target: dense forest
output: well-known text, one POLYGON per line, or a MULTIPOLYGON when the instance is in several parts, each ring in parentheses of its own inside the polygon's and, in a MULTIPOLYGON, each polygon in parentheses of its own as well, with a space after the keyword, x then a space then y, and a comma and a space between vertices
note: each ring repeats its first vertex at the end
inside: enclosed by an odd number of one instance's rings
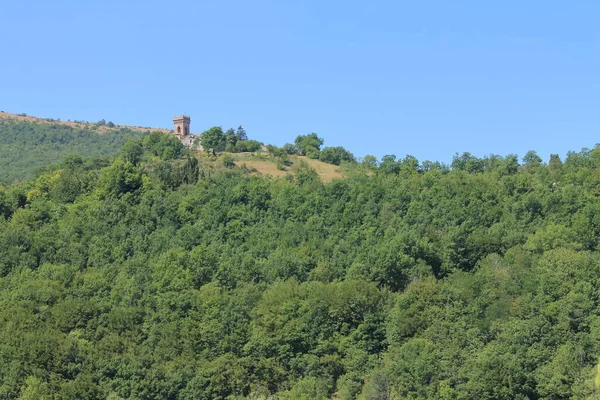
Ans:
MULTIPOLYGON (((22 121, 6 119, 0 119, 0 183, 10 183, 16 179, 21 180, 33 176, 37 170, 59 162, 63 158, 71 154, 77 154, 87 157, 96 157, 107 156, 116 154, 128 139, 141 137, 144 133, 126 128, 109 129, 99 134, 96 129, 105 123, 86 124, 81 127, 76 127, 65 124, 57 123, 22 121)), ((114 126, 111 121, 109 126, 114 126)))
POLYGON ((284 178, 258 176, 237 165, 209 168, 172 138, 156 133, 128 141, 116 156, 101 159, 71 155, 30 179, 0 187, 0 398, 5 399, 403 399, 594 399, 594 368, 600 355, 600 247, 600 148, 569 153, 563 161, 554 154, 546 164, 533 150, 521 160, 513 155, 478 158, 467 153, 455 156, 451 165, 390 156, 342 162, 347 178, 324 184, 307 164, 284 178))

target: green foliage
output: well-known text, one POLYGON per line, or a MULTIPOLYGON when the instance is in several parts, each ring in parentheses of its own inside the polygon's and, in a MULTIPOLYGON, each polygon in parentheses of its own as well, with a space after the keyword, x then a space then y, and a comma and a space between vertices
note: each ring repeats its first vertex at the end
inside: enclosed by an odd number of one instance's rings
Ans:
POLYGON ((248 140, 248 137, 246 132, 242 125, 239 125, 237 129, 236 130, 235 135, 238 141, 244 141, 248 140))
POLYGON ((523 165, 529 167, 536 167, 541 165, 542 164, 542 160, 537 154, 535 151, 531 150, 532 151, 527 152, 522 161, 523 161, 523 165))
POLYGON ((282 148, 282 150, 286 153, 290 155, 294 155, 301 154, 300 150, 299 149, 296 145, 288 143, 286 143, 282 148))
POLYGON ((371 170, 375 170, 378 166, 378 162, 376 157, 371 155, 366 155, 366 156, 361 159, 363 160, 360 160, 361 166, 362 166, 367 169, 371 170))
POLYGON ((21 388, 21 393, 18 399, 21 400, 44 400, 49 399, 50 392, 46 384, 38 378, 34 376, 29 376, 25 381, 25 385, 21 388))
POLYGON ((224 133, 225 151, 232 152, 233 148, 234 150, 238 141, 238 137, 236 136, 235 131, 234 129, 229 129, 224 133))
POLYGON ((400 163, 396 161, 396 155, 386 155, 383 156, 379 165, 379 171, 385 174, 398 174, 400 170, 400 163))
POLYGON ((69 155, 76 154, 83 157, 97 157, 117 154, 127 140, 141 137, 143 133, 123 128, 111 130, 100 134, 92 130, 75 128, 71 126, 62 124, 37 123, 13 120, 0 120, 0 182, 12 182, 16 180, 24 180, 31 177, 40 169, 48 166, 60 160, 69 155))
POLYGON ((355 163, 356 160, 353 154, 341 146, 335 147, 327 147, 323 148, 319 154, 319 159, 324 162, 336 165, 340 165, 342 161, 351 163, 355 163))
POLYGON ((135 165, 139 162, 144 151, 140 142, 139 141, 131 139, 125 143, 121 151, 122 156, 125 161, 131 163, 135 165))
POLYGON ((243 140, 241 141, 237 141, 235 147, 232 148, 232 152, 256 152, 260 150, 262 146, 262 143, 258 141, 254 140, 243 140))
POLYGON ((143 139, 142 144, 145 150, 158 157, 163 160, 171 160, 176 159, 182 156, 185 150, 185 146, 175 137, 171 135, 168 135, 158 131, 152 132, 143 139))
POLYGON ((123 162, 117 161, 114 164, 107 168, 101 176, 99 182, 100 196, 117 196, 129 193, 133 193, 139 189, 140 189, 143 183, 143 173, 130 162, 123 162))
POLYGON ((484 161, 474 156, 467 152, 466 152, 461 155, 456 154, 453 158, 451 166, 453 169, 466 171, 470 173, 475 173, 483 171, 485 166, 484 161))
POLYGON ((295 146, 297 150, 298 154, 307 156, 310 158, 317 159, 320 148, 323 144, 324 140, 315 133, 313 133, 306 135, 300 135, 296 137, 295 142, 295 146))
POLYGON ((291 390, 283 392, 279 397, 282 400, 325 400, 329 399, 328 392, 329 386, 326 380, 312 377, 307 377, 298 381, 291 390))
POLYGON ((223 166, 225 166, 227 168, 231 168, 235 166, 235 163, 233 158, 229 155, 225 155, 222 160, 223 166))
MULTIPOLYGON (((253 177, 241 168, 208 167, 187 154, 167 135, 157 132, 127 143, 113 160, 68 155, 59 163, 18 184, 0 186, 0 398, 13 399, 330 399, 592 399, 600 345, 600 240, 600 160, 596 149, 570 153, 563 163, 555 158, 546 165, 530 153, 520 166, 515 156, 457 156, 452 166, 391 155, 348 166, 350 177, 324 184, 306 162, 299 162, 295 176, 276 178, 253 177)), ((268 148, 281 162, 288 155, 283 149, 268 148)))
MULTIPOLYGON (((223 132, 221 127, 216 126, 209 129, 203 132, 201 136, 200 142, 203 148, 207 152, 211 152, 214 156, 218 152, 225 151, 227 144, 227 137, 223 132)), ((230 130, 232 135, 233 135, 233 130, 230 130)), ((235 143, 232 144, 235 145, 235 143)))
POLYGON ((245 130, 241 125, 236 129, 238 130, 228 129, 224 134, 220 127, 214 127, 203 133, 201 137, 201 143, 204 143, 203 148, 210 152, 212 151, 215 156, 217 151, 225 151, 234 153, 249 152, 255 152, 260 150, 262 146, 262 143, 255 140, 249 140, 245 130), (207 139, 203 139, 205 134, 207 139))
POLYGON ((200 171, 198 159, 189 157, 184 160, 169 161, 164 161, 156 165, 152 174, 166 187, 172 189, 176 188, 183 184, 192 184, 198 181, 200 171))
POLYGON ((275 157, 284 157, 288 154, 283 150, 285 149, 272 145, 267 145, 267 151, 272 155, 275 157))

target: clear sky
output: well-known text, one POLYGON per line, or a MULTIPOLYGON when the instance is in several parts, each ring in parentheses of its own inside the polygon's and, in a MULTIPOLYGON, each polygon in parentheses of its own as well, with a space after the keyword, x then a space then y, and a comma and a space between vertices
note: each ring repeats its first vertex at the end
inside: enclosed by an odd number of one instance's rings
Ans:
POLYGON ((212 126, 235 127, 242 123, 251 138, 280 146, 299 135, 316 131, 330 145, 342 145, 359 156, 392 154, 450 162, 454 153, 468 151, 478 156, 515 153, 521 157, 532 148, 547 161, 549 155, 594 146, 600 139, 600 1, 509 0, 501 1, 330 1, 324 0, 280 1, 130 1, 0 0, 0 110, 44 117, 96 121, 103 118, 115 123, 170 128, 172 115, 186 113, 192 116, 192 131, 198 133, 212 126))

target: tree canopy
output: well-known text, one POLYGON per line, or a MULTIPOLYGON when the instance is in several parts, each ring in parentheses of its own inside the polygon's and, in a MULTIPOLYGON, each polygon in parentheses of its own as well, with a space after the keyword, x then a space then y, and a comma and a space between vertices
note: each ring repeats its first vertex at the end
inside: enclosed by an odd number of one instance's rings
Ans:
MULTIPOLYGON (((203 148, 206 152, 211 152, 214 156, 218 152, 225 151, 227 144, 227 137, 220 126, 215 126, 201 133, 200 143, 203 148)), ((233 136, 233 132, 231 129, 231 133, 233 136)))
POLYGON ((70 154, 76 154, 87 157, 99 157, 113 155, 117 153, 129 138, 139 138, 147 133, 124 128, 106 131, 101 134, 91 128, 78 128, 64 124, 54 123, 47 123, 0 119, 0 183, 10 183, 16 179, 21 180, 34 176, 38 169, 44 168, 59 161, 70 154))
POLYGON ((311 158, 318 158, 318 154, 320 150, 320 148, 323 144, 324 140, 315 133, 310 134, 297 136, 295 140, 295 146, 297 150, 299 155, 305 155, 311 158))
POLYGON ((545 164, 531 151, 520 165, 516 155, 477 157, 467 153, 456 156, 452 166, 393 155, 348 164, 348 177, 323 184, 307 163, 300 165, 296 175, 279 178, 256 176, 235 165, 210 168, 173 142, 153 133, 129 142, 114 156, 99 158, 71 155, 19 183, 0 186, 0 393, 2 399, 329 399, 589 399, 595 396, 594 382, 600 350, 600 197, 600 148, 569 153, 563 161, 555 155, 545 164))

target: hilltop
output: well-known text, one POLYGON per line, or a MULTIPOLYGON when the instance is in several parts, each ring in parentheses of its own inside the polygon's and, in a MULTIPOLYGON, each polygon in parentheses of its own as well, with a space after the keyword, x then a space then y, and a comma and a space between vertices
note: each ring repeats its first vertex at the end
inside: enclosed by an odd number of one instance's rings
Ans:
POLYGON ((129 139, 142 137, 145 133, 141 130, 122 127, 109 128, 86 123, 62 122, 19 115, 0 113, 0 183, 10 183, 25 180, 33 176, 40 170, 59 163, 66 157, 73 154, 88 158, 103 158, 114 156, 129 139))
POLYGON ((64 120, 51 118, 44 118, 27 115, 26 113, 14 114, 0 111, 0 121, 5 120, 21 121, 39 124, 50 124, 66 126, 78 129, 93 129, 101 134, 113 130, 125 129, 139 132, 158 131, 166 133, 170 133, 170 130, 163 128, 155 128, 139 126, 121 125, 111 124, 111 120, 107 122, 103 120, 97 122, 64 120))
MULTIPOLYGON (((26 179, 32 176, 40 169, 60 162, 62 158, 72 154, 88 157, 111 156, 116 154, 127 140, 142 137, 152 132, 171 133, 168 129, 137 126, 118 125, 102 120, 94 123, 83 121, 65 121, 49 118, 42 118, 19 114, 0 112, 0 164, 0 182, 9 182, 26 179)), ((243 165, 254 174, 269 176, 283 176, 294 174, 301 162, 305 162, 316 171, 319 177, 325 182, 344 177, 340 167, 303 156, 291 155, 287 158, 289 165, 281 165, 281 156, 276 156, 265 151, 232 154, 223 151, 216 157, 209 157, 206 153, 198 151, 194 153, 201 161, 216 168, 221 168, 223 157, 231 157, 236 164, 243 165)))

